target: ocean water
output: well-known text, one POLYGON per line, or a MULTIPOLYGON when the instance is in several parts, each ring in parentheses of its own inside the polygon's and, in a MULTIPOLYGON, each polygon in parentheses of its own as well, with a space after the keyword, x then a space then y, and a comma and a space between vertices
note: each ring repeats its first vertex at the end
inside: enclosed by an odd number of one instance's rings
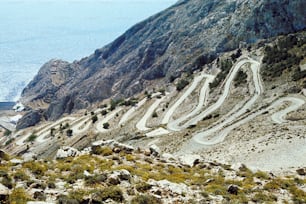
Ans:
POLYGON ((20 95, 21 91, 34 76, 42 65, 49 60, 54 58, 72 61, 90 55, 96 49, 104 46, 113 40, 134 24, 168 7, 176 2, 176 0, 0 0, 0 101, 16 101, 20 95))
POLYGON ((0 111, 7 110, 12 110, 12 109, 15 104, 14 102, 0 102, 0 111))

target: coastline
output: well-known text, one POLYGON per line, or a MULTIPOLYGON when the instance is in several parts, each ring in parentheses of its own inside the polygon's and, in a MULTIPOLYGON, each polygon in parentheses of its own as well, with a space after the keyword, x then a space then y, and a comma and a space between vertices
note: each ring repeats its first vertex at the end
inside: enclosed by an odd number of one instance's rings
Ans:
POLYGON ((0 102, 0 111, 7 111, 12 110, 14 106, 16 103, 14 102, 0 102))

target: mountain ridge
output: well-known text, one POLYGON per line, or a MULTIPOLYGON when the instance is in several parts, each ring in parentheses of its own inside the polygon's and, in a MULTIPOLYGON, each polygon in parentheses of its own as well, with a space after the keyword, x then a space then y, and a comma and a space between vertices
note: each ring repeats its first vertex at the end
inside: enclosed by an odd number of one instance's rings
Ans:
POLYGON ((38 74, 23 91, 21 101, 34 109, 40 108, 44 110, 42 116, 49 120, 55 120, 65 113, 69 113, 89 106, 94 103, 110 97, 127 97, 142 91, 152 80, 162 78, 165 84, 171 78, 177 78, 183 71, 199 69, 205 64, 218 57, 220 53, 238 48, 242 44, 254 43, 259 40, 283 34, 299 31, 306 27, 306 20, 304 8, 306 3, 302 0, 288 1, 269 1, 263 0, 254 2, 249 0, 233 1, 207 1, 194 0, 190 1, 180 1, 169 8, 137 24, 127 31, 113 42, 100 49, 96 50, 91 56, 69 63, 58 60, 46 63, 38 74), (57 77, 50 77, 52 73, 57 77))

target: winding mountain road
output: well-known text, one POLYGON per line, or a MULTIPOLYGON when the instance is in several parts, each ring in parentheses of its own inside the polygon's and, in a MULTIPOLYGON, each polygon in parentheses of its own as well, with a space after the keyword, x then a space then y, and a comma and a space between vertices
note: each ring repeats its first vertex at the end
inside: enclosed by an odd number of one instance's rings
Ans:
POLYGON ((273 104, 271 108, 273 108, 279 106, 286 101, 291 102, 290 106, 284 109, 273 114, 271 117, 274 122, 279 124, 287 122, 284 118, 288 113, 295 111, 301 107, 305 102, 303 99, 295 97, 283 97, 285 98, 281 98, 274 103, 273 104))
POLYGON ((209 136, 211 136, 214 131, 210 130, 199 133, 195 135, 192 139, 196 142, 203 145, 213 145, 222 142, 230 132, 231 131, 236 128, 242 125, 269 110, 279 107, 281 105, 286 102, 290 102, 291 104, 286 108, 273 114, 271 117, 272 120, 277 123, 283 123, 288 122, 282 118, 287 114, 300 108, 305 102, 304 100, 299 98, 293 97, 285 97, 279 99, 273 103, 268 107, 264 109, 254 113, 223 129, 219 132, 212 137, 214 138, 209 138, 209 136))
POLYGON ((161 98, 156 99, 156 100, 149 108, 146 112, 144 116, 140 119, 136 125, 136 128, 141 131, 147 131, 151 129, 146 126, 147 121, 152 115, 161 102, 165 99, 166 96, 162 96, 161 98))
POLYGON ((126 123, 131 117, 131 115, 133 115, 135 111, 137 111, 140 107, 144 105, 147 100, 147 98, 145 98, 143 99, 137 103, 134 107, 130 108, 122 117, 119 123, 119 125, 126 123))
MULTIPOLYGON (((208 98, 209 90, 209 84, 214 80, 215 76, 213 75, 206 74, 202 74, 202 76, 206 78, 203 87, 202 87, 200 92, 198 105, 196 107, 193 111, 188 114, 181 117, 173 121, 169 122, 169 118, 168 121, 167 128, 173 131, 179 131, 185 128, 178 125, 181 124, 181 123, 194 116, 200 112, 208 98)), ((192 92, 188 92, 188 96, 187 94, 185 94, 179 99, 182 101, 184 101, 191 93, 192 92)), ((174 111, 171 111, 171 117, 174 112, 174 111)), ((196 87, 192 87, 194 91, 195 88, 196 87)), ((171 109, 173 107, 172 105, 171 109)), ((171 118, 168 116, 167 116, 167 117, 171 118)))
POLYGON ((251 63, 251 69, 253 76, 253 80, 255 87, 255 93, 251 99, 237 112, 230 117, 226 119, 226 120, 223 124, 218 126, 222 128, 224 124, 232 121, 239 116, 245 112, 246 110, 251 108, 251 107, 258 98, 260 94, 261 94, 263 90, 260 78, 259 69, 260 63, 252 59, 248 58, 244 59, 243 59, 234 65, 233 69, 230 72, 224 86, 224 90, 221 96, 217 101, 217 102, 212 105, 195 117, 191 119, 184 124, 183 127, 186 128, 191 125, 194 125, 205 117, 217 110, 217 109, 221 107, 221 106, 229 95, 231 85, 237 73, 241 68, 244 64, 251 63))
POLYGON ((180 105, 194 90, 204 77, 204 75, 201 75, 194 78, 193 82, 186 91, 171 107, 166 113, 163 119, 162 120, 162 124, 169 124, 170 119, 172 115, 173 115, 175 111, 180 105))

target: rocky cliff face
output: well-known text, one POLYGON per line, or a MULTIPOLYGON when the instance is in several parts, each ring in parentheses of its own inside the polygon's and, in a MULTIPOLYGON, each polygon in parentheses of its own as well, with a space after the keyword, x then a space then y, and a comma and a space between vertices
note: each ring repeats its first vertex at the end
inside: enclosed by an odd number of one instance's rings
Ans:
POLYGON ((142 91, 148 81, 160 78, 168 79, 172 76, 177 76, 184 70, 197 69, 218 56, 222 52, 238 48, 240 43, 253 43, 257 41, 282 34, 294 32, 305 29, 306 25, 306 14, 304 9, 306 5, 305 0, 241 0, 237 1, 231 0, 181 0, 173 6, 162 12, 153 16, 146 20, 137 24, 109 45, 97 50, 90 56, 71 63, 64 62, 60 60, 53 60, 45 64, 34 79, 24 90, 22 94, 22 101, 33 108, 45 108, 45 117, 52 120, 58 118, 64 113, 69 113, 75 110, 87 107, 92 103, 117 95, 129 96, 142 91))

